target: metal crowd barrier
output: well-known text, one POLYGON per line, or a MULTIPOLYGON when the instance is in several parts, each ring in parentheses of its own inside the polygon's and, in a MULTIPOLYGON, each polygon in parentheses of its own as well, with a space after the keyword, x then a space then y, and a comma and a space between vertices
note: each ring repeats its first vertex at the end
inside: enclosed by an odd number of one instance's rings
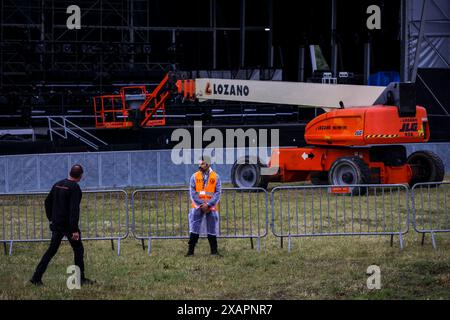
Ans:
MULTIPOLYGON (((179 189, 152 189, 136 190, 132 195, 132 231, 136 239, 141 240, 144 249, 144 240, 148 240, 148 254, 152 252, 152 239, 189 239, 189 226, 188 215, 191 208, 191 202, 189 196, 189 189, 185 188, 179 189)), ((268 234, 268 194, 264 189, 254 188, 244 189, 222 188, 222 196, 218 206, 219 218, 219 238, 250 238, 253 249, 253 238, 257 238, 257 248, 260 253, 260 240, 268 234)))
POLYGON ((281 246, 284 237, 288 237, 288 249, 291 250, 291 237, 299 237, 373 235, 390 235, 392 247, 394 234, 399 236, 400 248, 403 248, 403 237, 409 230, 409 215, 408 190, 406 186, 402 185, 354 185, 359 188, 357 195, 352 195, 346 192, 344 188, 332 186, 311 186, 276 187, 271 192, 272 209, 272 231, 274 235, 281 238, 281 246))
MULTIPOLYGON (((120 256, 121 244, 121 240, 127 238, 129 229, 128 200, 128 196, 126 192, 122 190, 102 190, 100 191, 84 191, 80 207, 80 217, 79 226, 81 230, 83 240, 111 240, 112 249, 114 250, 114 240, 118 240, 118 246, 117 251, 120 256)), ((7 254, 7 244, 10 244, 9 253, 11 255, 14 242, 42 242, 51 240, 51 232, 49 228, 49 223, 45 213, 44 202, 48 193, 23 193, 21 194, 0 194, 0 240, 4 245, 5 254, 7 254)))
MULTIPOLYGON (((359 193, 349 194, 342 187, 330 186, 284 186, 274 188, 271 193, 271 208, 272 212, 271 227, 272 233, 281 239, 288 238, 288 249, 291 250, 293 237, 341 236, 391 235, 391 246, 395 235, 399 236, 400 248, 403 248, 403 237, 409 230, 409 198, 412 204, 412 224, 415 231, 422 234, 422 244, 427 233, 431 233, 432 245, 436 248, 435 233, 450 232, 449 206, 450 200, 450 182, 416 184, 411 190, 411 197, 406 185, 354 185, 359 188, 359 193)), ((83 240, 110 240, 114 251, 114 240, 118 241, 117 254, 121 253, 121 240, 127 238, 131 229, 135 238, 143 242, 148 239, 148 254, 152 253, 152 239, 189 239, 189 226, 188 215, 191 208, 188 188, 177 189, 147 189, 134 191, 132 195, 132 225, 130 229, 129 223, 128 196, 126 191, 116 190, 84 191, 80 208, 81 212, 79 223, 83 240)), ((267 237, 269 226, 268 214, 269 196, 265 189, 253 188, 246 189, 224 188, 219 207, 219 238, 249 238, 253 249, 253 239, 257 238, 257 248, 260 252, 261 238, 267 237)), ((50 241, 51 233, 43 204, 47 193, 21 193, 19 194, 0 194, 0 238, 6 255, 8 243, 11 256, 14 242, 39 242, 50 241)))
POLYGON ((430 233, 432 241, 433 248, 436 249, 435 233, 441 233, 450 232, 449 208, 450 202, 450 182, 443 182, 441 183, 420 183, 414 185, 411 192, 412 210, 412 223, 415 231, 422 234, 422 246, 424 243, 426 233, 430 233))

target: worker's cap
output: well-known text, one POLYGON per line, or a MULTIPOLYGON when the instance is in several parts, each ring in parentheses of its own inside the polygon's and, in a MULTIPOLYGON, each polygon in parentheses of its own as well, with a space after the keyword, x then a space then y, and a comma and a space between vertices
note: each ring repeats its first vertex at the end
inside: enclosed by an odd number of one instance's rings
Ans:
POLYGON ((211 165, 211 158, 208 156, 203 155, 203 156, 200 157, 198 162, 199 164, 199 165, 203 162, 204 162, 209 165, 211 165))
POLYGON ((80 178, 84 171, 83 170, 82 166, 80 164, 76 164, 74 165, 73 165, 70 171, 69 175, 73 178, 77 179, 80 178))

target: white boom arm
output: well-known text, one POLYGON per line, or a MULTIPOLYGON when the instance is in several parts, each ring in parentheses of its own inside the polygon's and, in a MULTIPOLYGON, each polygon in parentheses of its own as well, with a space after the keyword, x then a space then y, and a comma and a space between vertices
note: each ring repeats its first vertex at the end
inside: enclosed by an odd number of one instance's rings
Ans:
POLYGON ((340 100, 344 104, 344 108, 367 106, 373 105, 386 87, 376 86, 307 83, 293 82, 269 81, 241 80, 220 79, 208 78, 199 78, 195 80, 195 90, 196 96, 200 101, 209 100, 220 100, 252 102, 295 105, 326 108, 340 108, 340 100))

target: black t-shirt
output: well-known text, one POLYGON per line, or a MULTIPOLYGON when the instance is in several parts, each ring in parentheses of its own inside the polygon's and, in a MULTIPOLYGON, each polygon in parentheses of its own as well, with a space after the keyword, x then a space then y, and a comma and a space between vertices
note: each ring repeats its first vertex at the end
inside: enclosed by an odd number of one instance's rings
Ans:
POLYGON ((78 224, 80 212, 80 204, 82 196, 82 192, 77 182, 65 179, 54 184, 45 201, 45 207, 47 216, 51 223, 50 227, 52 231, 71 232, 79 232, 78 224))

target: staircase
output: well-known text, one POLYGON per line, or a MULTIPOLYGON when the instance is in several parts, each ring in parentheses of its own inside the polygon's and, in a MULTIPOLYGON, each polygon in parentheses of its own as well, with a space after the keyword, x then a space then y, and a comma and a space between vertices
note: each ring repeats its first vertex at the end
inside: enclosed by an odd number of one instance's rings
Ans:
POLYGON ((63 116, 47 116, 48 121, 48 125, 50 136, 51 141, 55 141, 53 135, 56 135, 67 140, 70 136, 82 142, 96 151, 99 151, 100 148, 103 148, 109 144, 100 139, 74 123, 63 116))

